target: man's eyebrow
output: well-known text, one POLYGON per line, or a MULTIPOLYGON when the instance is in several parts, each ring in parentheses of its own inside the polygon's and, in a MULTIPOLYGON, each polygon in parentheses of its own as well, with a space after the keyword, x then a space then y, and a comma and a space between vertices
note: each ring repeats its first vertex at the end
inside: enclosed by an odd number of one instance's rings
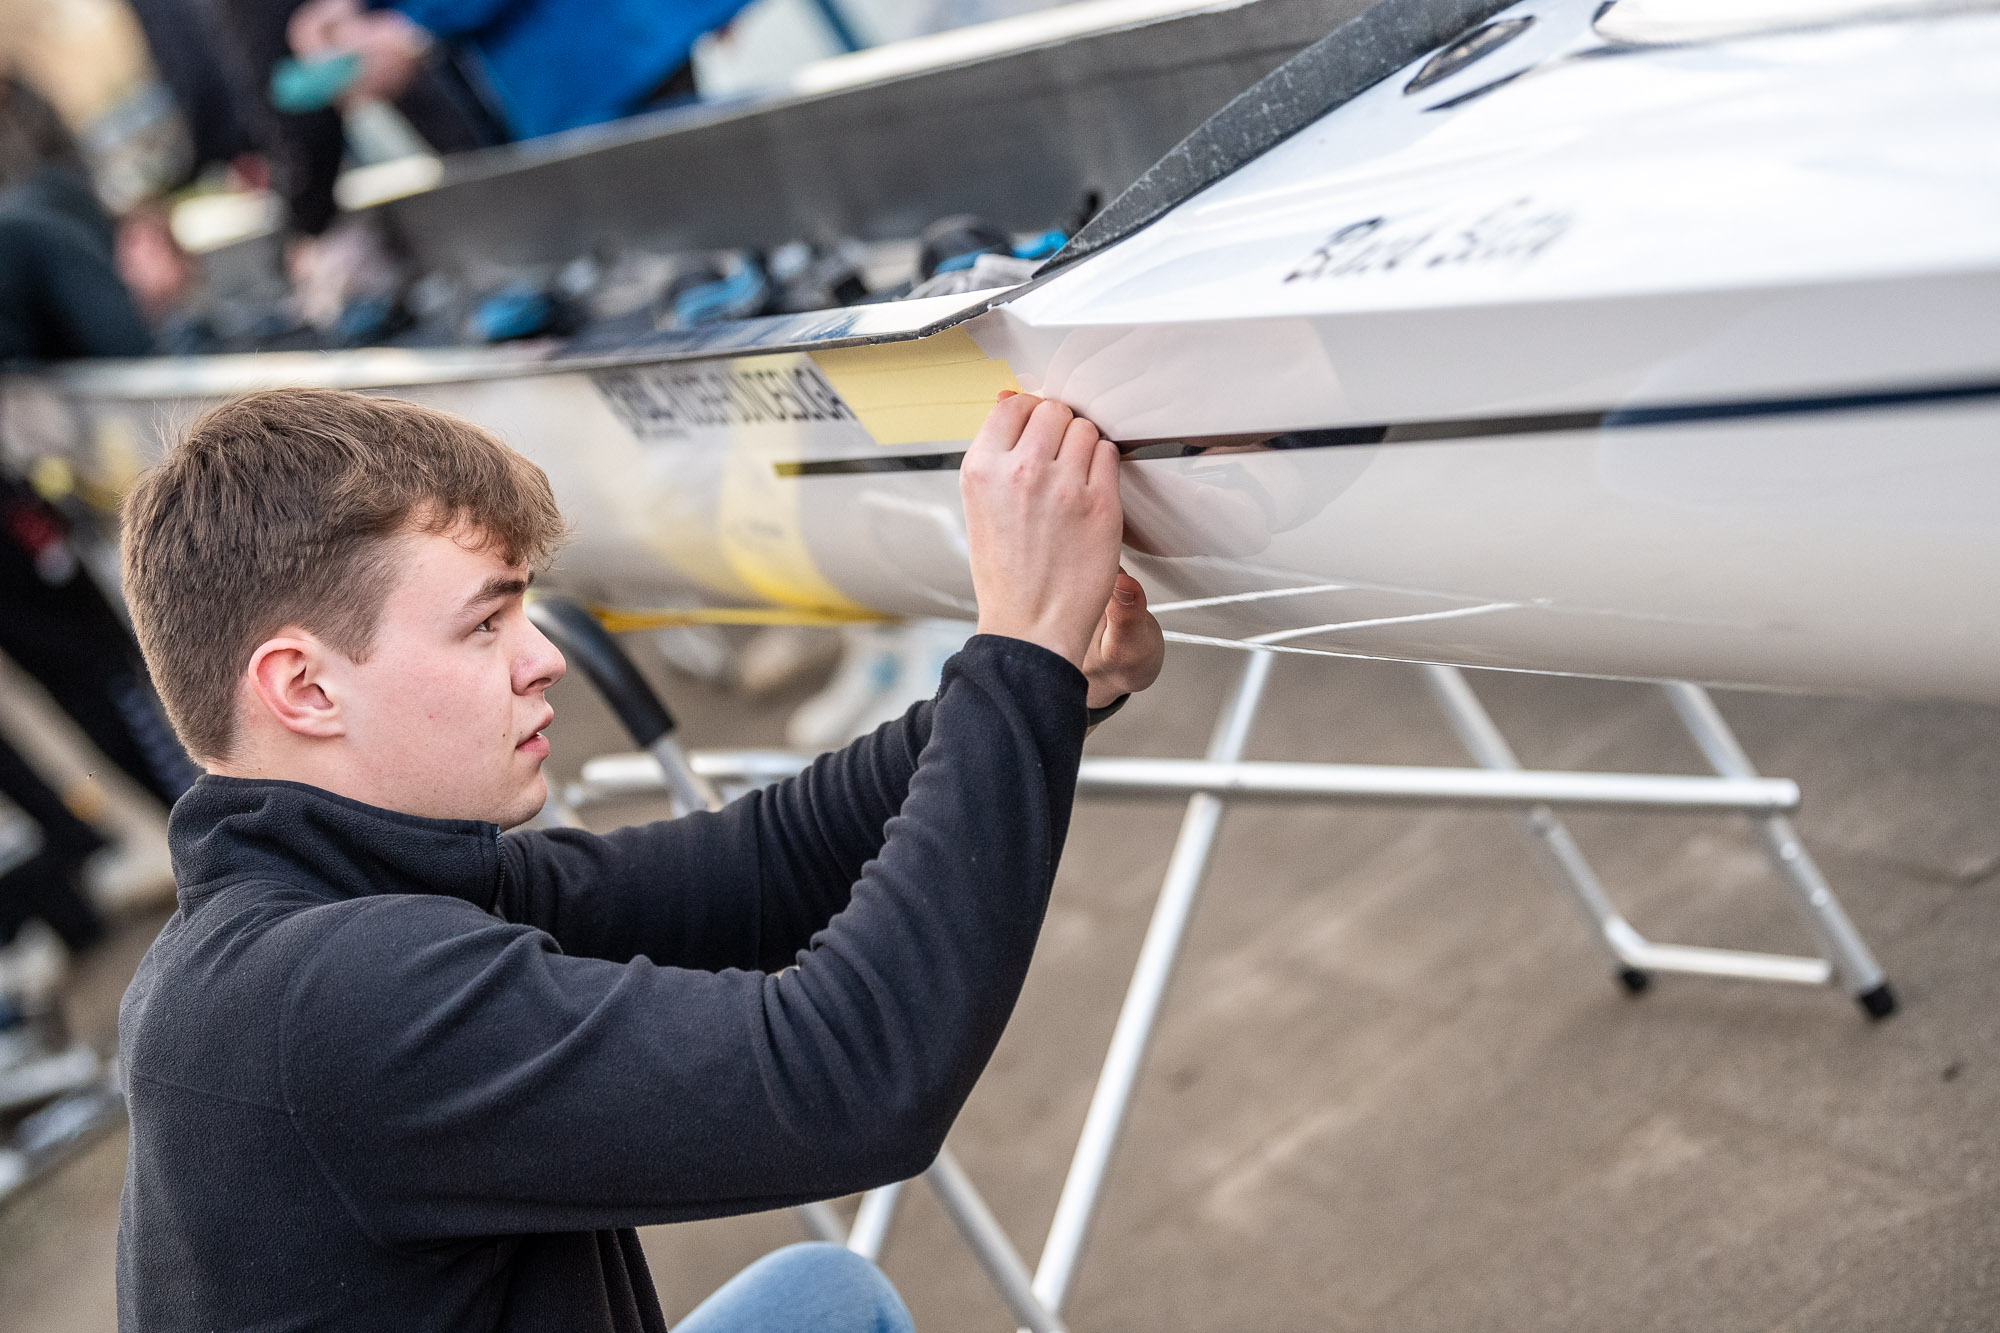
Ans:
POLYGON ((496 576, 488 579, 464 604, 465 609, 470 610, 481 606, 524 594, 532 581, 532 577, 496 576))

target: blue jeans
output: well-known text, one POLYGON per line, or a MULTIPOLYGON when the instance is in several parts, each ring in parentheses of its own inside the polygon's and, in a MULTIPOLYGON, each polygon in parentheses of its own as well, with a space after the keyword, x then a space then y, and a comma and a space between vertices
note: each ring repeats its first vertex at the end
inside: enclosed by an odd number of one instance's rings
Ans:
POLYGON ((825 1243, 801 1243, 773 1252, 741 1271, 675 1326, 673 1333, 914 1333, 911 1318, 892 1285, 872 1262, 839 1246, 825 1243))

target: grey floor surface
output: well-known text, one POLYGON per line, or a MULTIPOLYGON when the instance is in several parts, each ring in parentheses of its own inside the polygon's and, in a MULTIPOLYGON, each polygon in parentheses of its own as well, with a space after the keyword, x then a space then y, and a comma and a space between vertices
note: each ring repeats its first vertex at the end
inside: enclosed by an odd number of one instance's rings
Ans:
MULTIPOLYGON (((2000 712, 1733 693, 1720 701, 1759 766, 1804 784, 1803 835, 1906 999, 1902 1014, 1872 1025, 1840 994, 1671 977, 1637 1000, 1618 991, 1591 941, 1502 814, 1249 807, 1232 811, 1068 1313, 1074 1329, 1968 1330, 2000 1327, 2000 712)), ((1092 802, 1079 809, 1038 959, 1010 1031, 952 1136, 954 1148, 1030 1261, 1040 1246, 1176 827, 1174 807, 1092 802)), ((1655 939, 1793 950, 1806 941, 1743 823, 1719 817, 1661 819, 1597 814, 1570 821, 1615 896, 1655 939)), ((111 1254, 124 1141, 115 1135, 0 1213, 0 1327, 70 1331, 111 1327, 111 1254)), ((1280 661, 1250 757, 1456 764, 1463 759, 1407 666, 1290 659, 1280 661)), ((1698 761, 1657 689, 1482 673, 1472 678, 1530 766, 1699 772, 1698 761)), ((1005 1330, 1013 1325, 933 1202, 913 1193, 884 1259, 924 1329, 1005 1330)), ((1092 741, 1095 753, 1198 755, 1238 658, 1183 647, 1160 683, 1092 741)), ((645 1241, 669 1314, 682 1312, 744 1263, 800 1234, 786 1214, 651 1229, 645 1241)), ((783 708, 750 709, 683 683, 672 686, 694 744, 774 744, 783 708)), ((156 921, 136 923, 84 970, 73 1002, 80 1027, 108 1039, 121 986, 156 921)), ((611 723, 579 684, 558 686, 557 771, 617 742, 611 723)))

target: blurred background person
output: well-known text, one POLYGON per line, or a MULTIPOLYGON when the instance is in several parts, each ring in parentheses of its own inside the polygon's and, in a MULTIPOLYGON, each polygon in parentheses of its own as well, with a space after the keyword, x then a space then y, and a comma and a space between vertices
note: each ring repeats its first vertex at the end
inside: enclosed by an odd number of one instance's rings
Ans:
POLYGON ((260 134, 262 115, 245 82, 246 73, 212 0, 127 0, 141 30, 155 70, 170 93, 186 133, 188 153, 172 185, 183 185, 211 166, 232 167, 261 186, 267 179, 261 159, 265 134, 260 134))
POLYGON ((304 133, 285 189, 289 224, 298 235, 287 252, 294 288, 343 291, 350 285, 325 267, 374 263, 365 246, 316 242, 335 217, 334 181, 342 162, 340 123, 330 110, 393 104, 433 150, 443 153, 536 137, 617 119, 696 96, 690 53, 698 37, 728 22, 748 0, 406 0, 373 9, 356 0, 224 0, 241 15, 241 28, 253 45, 255 68, 269 70, 272 96, 282 116, 304 133))
POLYGON ((51 105, 15 74, 0 76, 0 360, 48 360, 87 356, 139 356, 152 350, 152 335, 116 267, 117 227, 98 199, 81 150, 51 105))
MULTIPOLYGON (((149 249, 165 226, 159 214, 128 236, 101 203, 83 150, 53 105, 16 72, 0 76, 0 362, 146 355, 154 345, 140 302, 121 279, 121 256, 161 300, 178 280, 170 260, 149 249)), ((0 651, 36 679, 101 754, 161 805, 162 813, 191 783, 197 771, 171 735, 121 617, 87 571, 66 516, 22 479, 0 473, 0 651)), ((103 934, 103 924, 84 886, 83 865, 108 844, 10 744, 0 740, 0 795, 36 825, 35 851, 0 873, 0 946, 10 945, 23 922, 40 918, 72 951, 86 948, 103 934)))
POLYGON ((164 807, 170 807, 198 774, 174 738, 150 685, 129 630, 84 565, 65 516, 20 479, 0 475, 0 651, 35 678, 103 756, 164 807))
MULTIPOLYGON (((23 81, 12 75, 0 80, 0 361, 146 355, 153 345, 140 305, 119 276, 119 230, 96 198, 80 149, 51 106, 23 81)), ((83 566, 64 515, 20 479, 0 474, 0 649, 39 681, 106 757, 167 806, 193 779, 193 767, 167 732, 124 624, 83 566)), ((136 268, 154 261, 133 259, 136 268)))
POLYGON ((272 161, 273 184, 283 198, 286 227, 297 237, 315 237, 325 232, 338 212, 333 188, 348 148, 341 110, 366 100, 393 103, 429 149, 441 155, 491 146, 512 137, 492 110, 480 75, 445 48, 403 49, 404 24, 367 19, 360 10, 337 16, 291 0, 188 0, 218 6, 263 125, 262 146, 272 161))
POLYGON ((302 62, 339 63, 346 69, 340 95, 361 100, 396 100, 410 90, 429 61, 447 54, 476 70, 476 86, 508 139, 527 139, 612 120, 693 96, 696 90, 690 55, 697 38, 731 20, 747 0, 402 0, 391 6, 367 7, 358 0, 306 0, 287 24, 290 49, 302 62))

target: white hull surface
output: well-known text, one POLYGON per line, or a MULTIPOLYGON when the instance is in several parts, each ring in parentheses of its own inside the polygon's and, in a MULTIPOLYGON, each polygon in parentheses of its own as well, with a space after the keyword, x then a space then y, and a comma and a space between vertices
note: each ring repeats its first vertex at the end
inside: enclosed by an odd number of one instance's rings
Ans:
POLYGON ((1512 41, 1413 95, 1410 69, 1372 88, 1143 230, 960 322, 954 302, 797 318, 595 362, 528 365, 521 352, 466 355, 407 375, 399 357, 251 358, 65 375, 92 418, 98 470, 156 450, 160 400, 298 379, 367 384, 445 406, 493 426, 547 468, 580 536, 557 575, 603 602, 654 607, 712 601, 961 616, 971 610, 953 463, 996 390, 1012 385, 1062 398, 1133 449, 1123 477, 1134 567, 1181 634, 1295 650, 1520 669, 2000 701, 2000 310, 2000 13, 1982 10, 1610 52, 1589 25, 1598 0, 1541 0, 1502 13, 1536 21, 1512 41))

